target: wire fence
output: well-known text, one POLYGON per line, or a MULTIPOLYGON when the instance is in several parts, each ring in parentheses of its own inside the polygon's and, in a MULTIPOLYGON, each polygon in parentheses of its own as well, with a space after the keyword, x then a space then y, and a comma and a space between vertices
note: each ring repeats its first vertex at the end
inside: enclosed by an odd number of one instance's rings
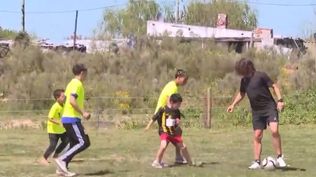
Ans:
MULTIPOLYGON (((92 116, 91 123, 98 128, 106 122, 112 124, 119 122, 130 121, 134 124, 138 122, 146 123, 154 113, 157 100, 157 97, 124 97, 102 96, 94 96, 87 99, 85 103, 85 107, 87 111, 91 112, 92 116)), ((49 110, 55 101, 50 98, 40 98, 38 99, 4 99, 0 100, 0 119, 5 120, 21 120, 30 119, 35 121, 44 122, 46 121, 49 110)), ((213 117, 217 115, 217 112, 225 111, 226 107, 230 101, 232 97, 224 96, 217 96, 215 97, 210 94, 205 94, 205 96, 198 97, 186 96, 182 104, 181 111, 187 120, 193 120, 197 122, 202 126, 209 128, 211 127, 213 117)))

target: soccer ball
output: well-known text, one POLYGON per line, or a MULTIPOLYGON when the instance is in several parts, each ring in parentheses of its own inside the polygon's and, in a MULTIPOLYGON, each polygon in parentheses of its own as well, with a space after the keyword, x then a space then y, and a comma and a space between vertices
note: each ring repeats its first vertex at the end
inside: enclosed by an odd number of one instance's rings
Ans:
POLYGON ((268 170, 273 170, 277 167, 277 163, 275 159, 273 157, 270 156, 266 157, 266 158, 262 160, 261 165, 262 163, 262 168, 268 170))

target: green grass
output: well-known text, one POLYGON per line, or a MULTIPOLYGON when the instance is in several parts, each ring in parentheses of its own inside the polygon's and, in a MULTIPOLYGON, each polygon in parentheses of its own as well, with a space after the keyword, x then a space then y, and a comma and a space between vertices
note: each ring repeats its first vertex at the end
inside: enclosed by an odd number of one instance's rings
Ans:
MULTIPOLYGON (((97 130, 87 129, 91 137, 92 145, 88 150, 76 157, 74 162, 70 165, 71 170, 80 173, 80 176, 118 176, 143 177, 172 176, 195 177, 210 176, 227 177, 231 176, 238 177, 262 177, 266 176, 273 177, 279 176, 294 177, 306 176, 307 177, 316 176, 315 161, 315 149, 316 143, 314 139, 316 132, 316 126, 282 126, 281 131, 283 138, 284 152, 287 161, 292 167, 285 171, 278 170, 272 171, 258 170, 260 171, 251 171, 247 169, 249 164, 252 159, 251 134, 251 128, 217 129, 211 130, 185 129, 184 140, 187 145, 192 156, 197 161, 207 162, 205 166, 201 168, 197 167, 179 166, 171 168, 161 169, 153 169, 150 165, 158 147, 159 141, 156 130, 146 132, 142 130, 130 130, 108 129, 97 130)), ((52 164, 48 167, 40 166, 35 163, 36 160, 47 146, 48 140, 46 133, 42 130, 20 129, 0 131, 0 177, 46 177, 55 176, 55 165, 52 164)), ((269 132, 265 132, 264 143, 263 156, 273 155, 269 132)), ((174 156, 174 149, 171 145, 168 149, 164 159, 168 163, 172 163, 174 156)))

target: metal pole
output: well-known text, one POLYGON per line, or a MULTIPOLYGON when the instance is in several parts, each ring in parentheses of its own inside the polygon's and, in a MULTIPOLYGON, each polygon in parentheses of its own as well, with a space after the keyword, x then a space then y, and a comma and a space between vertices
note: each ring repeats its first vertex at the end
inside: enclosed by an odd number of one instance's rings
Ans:
POLYGON ((74 33, 73 42, 73 50, 75 50, 76 43, 77 33, 77 26, 78 14, 78 10, 76 10, 75 23, 74 33))

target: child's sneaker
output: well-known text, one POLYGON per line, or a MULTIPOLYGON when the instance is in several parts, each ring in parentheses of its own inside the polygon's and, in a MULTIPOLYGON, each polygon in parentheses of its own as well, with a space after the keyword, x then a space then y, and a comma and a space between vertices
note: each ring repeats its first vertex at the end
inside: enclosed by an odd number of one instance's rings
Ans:
POLYGON ((157 168, 163 168, 164 166, 157 161, 155 160, 154 162, 153 160, 152 167, 157 168))

